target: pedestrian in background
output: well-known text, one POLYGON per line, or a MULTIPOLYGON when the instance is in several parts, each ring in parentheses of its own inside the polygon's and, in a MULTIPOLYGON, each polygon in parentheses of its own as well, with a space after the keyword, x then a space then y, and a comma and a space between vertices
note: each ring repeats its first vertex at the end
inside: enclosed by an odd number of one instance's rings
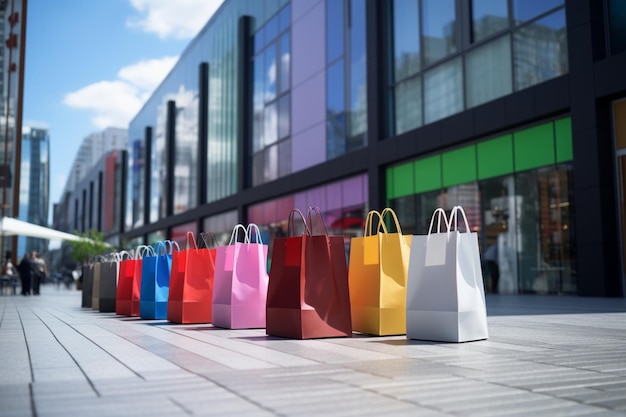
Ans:
POLYGON ((21 294, 24 296, 30 295, 31 291, 31 283, 33 279, 33 273, 34 269, 32 261, 29 253, 25 253, 24 257, 22 259, 18 265, 17 269, 20 276, 22 289, 21 290, 21 294))
POLYGON ((34 268, 32 286, 33 284, 33 295, 40 295, 40 287, 41 283, 45 282, 47 275, 47 267, 44 259, 34 250, 32 253, 32 260, 34 268))

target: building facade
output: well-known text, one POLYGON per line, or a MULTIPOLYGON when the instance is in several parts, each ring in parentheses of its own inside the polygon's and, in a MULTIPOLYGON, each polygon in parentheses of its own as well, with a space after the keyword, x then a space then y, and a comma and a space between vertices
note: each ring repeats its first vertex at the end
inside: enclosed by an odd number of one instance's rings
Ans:
POLYGON ((487 273, 487 290, 508 293, 575 294, 590 296, 623 296, 626 222, 623 200, 626 183, 626 33, 626 6, 618 0, 550 0, 539 2, 513 0, 227 0, 181 55, 181 59, 130 124, 123 236, 131 244, 150 243, 163 238, 181 239, 187 231, 212 231, 223 239, 237 222, 256 222, 270 238, 285 231, 290 209, 317 206, 323 211, 330 232, 350 237, 362 234, 364 218, 369 209, 395 208, 405 233, 425 233, 433 208, 463 205, 472 229, 479 233, 481 249, 498 264, 499 280, 487 273))
MULTIPOLYGON (((22 127, 22 141, 19 200, 19 219, 34 224, 47 227, 48 223, 48 216, 50 180, 50 166, 49 159, 50 139, 48 127, 31 125, 22 127)), ((48 252, 48 241, 43 239, 19 236, 17 240, 17 255, 21 257, 24 253, 35 251, 42 253, 48 252)))
MULTIPOLYGON (((19 181, 21 144, 22 106, 24 71, 24 58, 27 0, 0 0, 0 59, 0 185, 2 189, 0 196, 0 216, 16 217, 19 213, 20 185, 19 181)), ((17 240, 13 237, 0 237, 0 252, 3 256, 11 254, 15 261, 17 240)))

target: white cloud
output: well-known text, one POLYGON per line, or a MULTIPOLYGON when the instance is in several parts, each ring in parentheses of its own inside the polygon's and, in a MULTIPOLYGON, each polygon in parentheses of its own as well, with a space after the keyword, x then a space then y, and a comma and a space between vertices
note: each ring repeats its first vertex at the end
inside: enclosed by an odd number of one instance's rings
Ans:
POLYGON ((197 34, 223 2, 222 0, 130 0, 131 5, 140 13, 140 17, 131 18, 127 20, 127 26, 138 28, 149 33, 155 33, 162 39, 170 37, 181 39, 186 39, 191 38, 197 34))
POLYGON ((119 127, 126 128, 131 120, 138 112, 145 101, 164 78, 176 62, 178 57, 169 56, 159 59, 141 61, 123 68, 118 73, 118 79, 111 81, 101 81, 93 83, 66 95, 63 102, 68 106, 73 108, 87 110, 93 113, 92 122, 97 128, 102 129, 109 127, 119 127))

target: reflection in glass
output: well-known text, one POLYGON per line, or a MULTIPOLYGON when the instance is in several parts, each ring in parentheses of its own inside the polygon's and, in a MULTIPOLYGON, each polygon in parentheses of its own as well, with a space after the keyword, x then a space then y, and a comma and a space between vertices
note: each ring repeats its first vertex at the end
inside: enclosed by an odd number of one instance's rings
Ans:
POLYGON ((508 4, 508 0, 473 0, 471 4, 473 41, 476 42, 509 27, 508 4))
POLYGON ((335 117, 327 119, 327 158, 331 159, 343 154, 345 152, 346 144, 346 129, 345 112, 335 117))
POLYGON ((326 0, 326 17, 327 21, 326 30, 326 40, 327 62, 331 62, 344 55, 344 0, 326 0))
POLYGON ((426 65, 431 64, 457 51, 457 42, 456 13, 455 0, 423 0, 422 17, 423 39, 425 61, 426 65))
POLYGON ((289 28, 291 21, 291 8, 290 4, 286 4, 288 5, 282 9, 279 13, 279 31, 281 32, 289 28))
POLYGON ((278 143, 278 176, 282 177, 291 173, 291 141, 292 140, 288 139, 278 143))
POLYGON ((286 91, 290 88, 290 34, 286 33, 281 37, 280 42, 280 81, 279 85, 280 89, 280 93, 284 93, 286 91))
POLYGON ((278 177, 278 145, 273 145, 273 146, 266 148, 264 152, 264 172, 263 170, 264 178, 264 182, 268 182, 274 180, 278 177))
POLYGON ((514 55, 515 85, 516 91, 564 74, 568 72, 568 60, 566 27, 564 10, 560 10, 529 25, 521 28, 514 33, 514 55))
POLYGON ((276 54, 276 44, 271 44, 265 51, 265 71, 264 75, 265 83, 265 88, 264 101, 267 102, 273 100, 276 96, 277 69, 276 54))
POLYGON ((425 123, 430 123, 459 112, 463 110, 463 79, 462 74, 461 59, 458 58, 440 65, 431 70, 426 72, 424 76, 424 95, 425 123))
POLYGON ((422 126, 422 94, 421 77, 418 76, 396 85, 395 96, 396 134, 400 134, 418 127, 422 126))
POLYGON ((327 111, 329 116, 338 114, 345 111, 344 85, 344 69, 343 60, 339 60, 334 64, 328 67, 327 78, 327 111))
POLYGON ((278 140, 278 124, 277 107, 277 103, 273 102, 265 107, 264 114, 264 129, 263 140, 264 146, 270 145, 274 143, 278 140))
POLYGON ((278 138, 281 139, 289 136, 290 132, 290 104, 289 95, 287 94, 280 98, 278 102, 278 138))
MULTIPOLYGON (((354 137, 363 134, 367 131, 367 99, 366 60, 366 13, 364 1, 352 1, 350 9, 350 82, 349 101, 350 119, 348 137, 354 137)), ((361 142, 361 147, 365 144, 361 142)))
POLYGON ((510 36, 503 36, 469 52, 466 57, 466 85, 467 107, 473 107, 511 93, 512 91, 512 69, 510 45, 510 36))
POLYGON ((421 67, 420 62, 419 23, 418 0, 394 0, 393 5, 393 26, 394 66, 395 82, 400 81, 408 76, 418 73, 421 67))
POLYGON ((266 42, 271 42, 278 36, 279 30, 279 15, 276 15, 268 21, 264 26, 265 36, 266 42))
POLYGON ((519 24, 532 19, 550 10, 563 5, 565 0, 543 0, 539 1, 517 0, 513 0, 513 14, 516 24, 519 24))

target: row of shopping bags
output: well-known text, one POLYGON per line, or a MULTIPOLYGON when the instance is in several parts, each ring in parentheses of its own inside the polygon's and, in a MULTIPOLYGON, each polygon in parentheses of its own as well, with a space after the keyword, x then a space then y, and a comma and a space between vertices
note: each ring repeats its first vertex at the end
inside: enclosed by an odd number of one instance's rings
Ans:
MULTIPOLYGON (((434 211, 428 235, 403 235, 396 214, 390 209, 368 213, 363 237, 352 238, 350 245, 349 268, 346 259, 344 236, 329 236, 321 211, 311 207, 304 216, 298 209, 290 212, 287 236, 274 238, 269 277, 266 271, 267 247, 260 239, 260 231, 255 224, 235 226, 228 246, 218 246, 204 234, 200 234, 202 245, 196 246, 192 232, 188 234, 182 249, 170 242, 160 242, 153 248, 147 246, 136 249, 134 256, 128 252, 117 253, 107 264, 118 264, 118 282, 114 309, 118 314, 151 318, 164 318, 177 323, 212 323, 216 326, 230 328, 265 328, 268 335, 300 339, 348 336, 354 331, 375 335, 406 334, 409 338, 457 342, 485 339, 487 335, 486 308, 476 233, 470 232, 465 213, 461 207, 454 207, 448 219, 442 208, 434 211), (459 216, 465 223, 465 233, 457 230, 459 216), (388 226, 396 229, 389 233, 388 226)), ((112 294, 107 285, 114 280, 102 274, 105 262, 100 262, 98 279, 96 262, 83 273, 92 276, 92 307, 103 311, 103 294, 112 294), (100 290, 94 289, 99 279, 100 290)), ((84 291, 90 289, 85 279, 84 291)))

